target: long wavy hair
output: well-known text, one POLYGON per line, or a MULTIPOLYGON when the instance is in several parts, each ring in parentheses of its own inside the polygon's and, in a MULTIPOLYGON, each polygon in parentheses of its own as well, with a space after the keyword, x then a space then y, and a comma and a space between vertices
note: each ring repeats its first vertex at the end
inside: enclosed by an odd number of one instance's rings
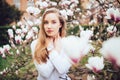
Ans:
POLYGON ((40 65, 40 63, 44 63, 47 62, 48 55, 47 48, 48 45, 47 40, 47 36, 44 29, 44 19, 46 15, 50 13, 54 13, 58 14, 58 17, 60 21, 60 24, 63 26, 59 29, 59 33, 61 37, 64 37, 66 34, 66 22, 64 18, 60 13, 58 9, 54 8, 48 8, 50 9, 46 9, 46 10, 42 16, 42 22, 40 26, 39 25, 40 29, 39 34, 38 33, 38 38, 35 50, 35 51, 34 55, 35 53, 34 58, 40 65))

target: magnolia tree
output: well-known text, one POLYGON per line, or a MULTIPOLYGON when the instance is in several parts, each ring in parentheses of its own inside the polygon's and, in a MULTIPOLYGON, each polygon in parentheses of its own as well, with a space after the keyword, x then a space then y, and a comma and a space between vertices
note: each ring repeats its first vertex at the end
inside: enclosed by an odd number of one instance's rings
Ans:
MULTIPOLYGON (((120 54, 119 56, 120 50, 118 49, 120 46, 119 42, 120 40, 120 36, 119 38, 120 33, 119 28, 120 16, 120 12, 119 8, 120 3, 119 0, 89 0, 85 9, 84 9, 79 5, 82 5, 82 1, 74 0, 59 0, 61 1, 56 0, 52 1, 48 0, 37 0, 34 5, 35 6, 29 6, 26 10, 27 14, 28 12, 29 17, 24 17, 24 21, 20 21, 15 25, 13 25, 12 29, 8 29, 8 32, 10 45, 3 45, 3 47, 0 47, 0 53, 2 57, 2 58, 6 58, 7 55, 14 55, 12 54, 20 55, 25 52, 25 48, 27 44, 28 46, 33 40, 37 38, 37 36, 41 19, 41 16, 46 8, 51 7, 55 7, 59 9, 61 14, 64 16, 67 22, 67 27, 68 31, 71 28, 78 26, 79 28, 79 33, 77 33, 80 39, 79 41, 76 37, 68 37, 65 42, 66 44, 70 42, 70 44, 75 44, 71 47, 67 45, 66 45, 71 51, 68 50, 69 56, 73 58, 72 59, 73 63, 78 63, 79 61, 81 62, 87 55, 87 60, 85 64, 84 62, 84 69, 81 67, 80 69, 84 72, 80 74, 82 75, 86 73, 88 74, 87 78, 89 79, 87 80, 101 80, 104 76, 104 80, 116 80, 120 79, 120 59, 119 61, 120 54), (88 25, 87 29, 83 27, 82 28, 83 23, 88 25), (71 52, 75 51, 72 49, 76 49, 76 54, 73 55, 71 52), (67 41, 69 40, 73 40, 73 42, 67 41), (80 46, 76 46, 79 42, 80 46), (81 52, 80 54, 77 52, 81 52)), ((5 68, 4 70, 0 72, 0 74, 3 74, 7 72, 8 68, 5 68)), ((73 34, 73 32, 70 33, 73 34)))

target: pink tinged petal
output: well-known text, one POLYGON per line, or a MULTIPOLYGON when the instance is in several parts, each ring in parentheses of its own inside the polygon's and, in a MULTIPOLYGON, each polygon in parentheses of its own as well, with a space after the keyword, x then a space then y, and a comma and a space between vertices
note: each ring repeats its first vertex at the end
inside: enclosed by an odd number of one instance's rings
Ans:
POLYGON ((72 59, 74 58, 70 59, 74 62, 72 63, 78 63, 79 61, 79 59, 72 59))
POLYGON ((99 73, 101 71, 96 68, 97 67, 92 67, 92 69, 94 72, 99 73))
POLYGON ((116 21, 117 24, 120 20, 120 17, 117 17, 115 21, 116 21))
POLYGON ((117 62, 116 58, 110 55, 108 55, 108 59, 111 63, 112 61, 112 64, 117 65, 117 62))
POLYGON ((111 19, 115 21, 115 17, 114 14, 110 14, 111 19))

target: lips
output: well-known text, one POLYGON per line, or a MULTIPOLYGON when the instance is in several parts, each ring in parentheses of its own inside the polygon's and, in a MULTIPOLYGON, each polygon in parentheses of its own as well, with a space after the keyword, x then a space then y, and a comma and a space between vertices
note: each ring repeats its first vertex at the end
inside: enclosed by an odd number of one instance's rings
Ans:
POLYGON ((49 33, 54 31, 52 30, 47 30, 48 33, 49 31, 49 33))

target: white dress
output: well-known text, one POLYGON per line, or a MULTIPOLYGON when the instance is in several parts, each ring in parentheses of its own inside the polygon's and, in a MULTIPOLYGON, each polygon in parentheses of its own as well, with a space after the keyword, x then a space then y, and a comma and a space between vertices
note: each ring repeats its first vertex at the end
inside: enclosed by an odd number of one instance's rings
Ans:
MULTIPOLYGON (((38 64, 35 60, 34 63, 38 72, 38 75, 37 80, 71 80, 66 73, 67 73, 72 64, 71 63, 68 57, 64 51, 63 48, 59 54, 57 51, 53 50, 49 55, 49 60, 48 58, 46 63, 38 64)), ((35 45, 36 45, 37 40, 36 40, 32 42, 31 46, 32 56, 34 56, 35 45)))

